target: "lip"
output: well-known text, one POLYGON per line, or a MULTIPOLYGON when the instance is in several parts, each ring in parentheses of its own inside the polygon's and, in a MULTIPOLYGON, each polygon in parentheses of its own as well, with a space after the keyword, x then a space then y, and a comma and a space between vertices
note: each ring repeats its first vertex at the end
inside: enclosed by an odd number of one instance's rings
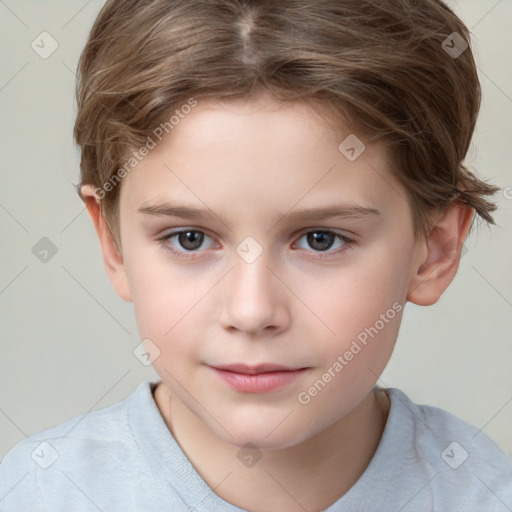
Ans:
POLYGON ((269 363, 263 363, 256 365, 252 366, 241 363, 235 363, 237 364, 221 365, 217 365, 212 367, 221 370, 225 370, 241 374, 246 374, 250 375, 266 373, 270 372, 287 371, 291 371, 303 369, 299 367, 286 367, 286 366, 269 363))
POLYGON ((276 391, 290 384, 301 376, 308 368, 282 369, 287 367, 275 365, 259 365, 254 367, 250 367, 246 365, 230 365, 221 367, 211 367, 214 372, 226 383, 232 388, 239 392, 250 393, 268 393, 276 391))

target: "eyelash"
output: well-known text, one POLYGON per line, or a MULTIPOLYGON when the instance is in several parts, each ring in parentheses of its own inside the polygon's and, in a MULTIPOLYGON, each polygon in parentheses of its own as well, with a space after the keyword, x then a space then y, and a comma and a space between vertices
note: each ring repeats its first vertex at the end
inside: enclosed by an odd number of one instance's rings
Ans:
MULTIPOLYGON (((308 234, 313 233, 332 234, 344 242, 342 248, 332 252, 308 251, 309 252, 316 252, 318 255, 312 258, 320 260, 330 259, 339 255, 349 250, 352 246, 356 244, 355 240, 329 229, 315 229, 304 232, 300 237, 299 240, 308 234)), ((182 259, 193 260, 197 258, 198 250, 194 251, 184 252, 175 250, 169 243, 170 240, 178 236, 179 234, 187 232, 202 233, 206 236, 208 236, 205 232, 198 229, 182 229, 177 231, 174 231, 158 239, 159 242, 163 249, 175 256, 182 259)))

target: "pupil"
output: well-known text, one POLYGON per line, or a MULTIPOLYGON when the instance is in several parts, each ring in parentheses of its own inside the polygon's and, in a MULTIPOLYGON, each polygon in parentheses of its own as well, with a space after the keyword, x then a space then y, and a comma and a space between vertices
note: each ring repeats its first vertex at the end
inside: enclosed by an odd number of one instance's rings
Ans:
POLYGON ((314 249, 322 251, 329 249, 332 245, 333 241, 333 233, 318 232, 313 233, 309 233, 307 237, 309 243, 314 249), (315 247, 316 243, 320 243, 320 247, 315 247))
POLYGON ((204 237, 203 233, 201 233, 194 231, 186 231, 188 232, 183 232, 179 234, 179 242, 183 248, 189 250, 193 250, 198 249, 201 245, 203 241, 204 237))

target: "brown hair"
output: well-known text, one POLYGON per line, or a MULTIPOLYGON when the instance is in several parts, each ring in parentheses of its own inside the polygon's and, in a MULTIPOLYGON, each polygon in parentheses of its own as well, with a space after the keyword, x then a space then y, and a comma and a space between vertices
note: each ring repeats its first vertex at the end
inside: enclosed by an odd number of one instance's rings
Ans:
POLYGON ((101 208, 117 239, 117 200, 120 187, 114 185, 129 171, 125 165, 131 151, 141 151, 169 115, 195 98, 249 99, 259 92, 268 92, 281 101, 303 100, 323 107, 336 119, 345 120, 365 143, 381 140, 386 143, 392 171, 407 192, 415 235, 430 233, 430 213, 442 210, 454 201, 470 205, 487 222, 495 224, 491 214, 497 207, 483 197, 494 194, 500 188, 484 183, 463 165, 480 108, 481 88, 470 46, 459 55, 449 54, 449 47, 462 50, 471 38, 466 25, 440 0, 108 0, 96 19, 79 61, 77 88, 78 112, 73 137, 81 148, 81 184, 93 184, 101 193, 101 208))

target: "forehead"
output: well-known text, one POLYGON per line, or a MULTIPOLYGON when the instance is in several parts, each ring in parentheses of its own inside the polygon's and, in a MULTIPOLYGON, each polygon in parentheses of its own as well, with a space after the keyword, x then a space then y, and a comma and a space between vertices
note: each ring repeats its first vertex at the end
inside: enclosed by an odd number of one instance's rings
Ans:
POLYGON ((349 127, 340 123, 334 124, 331 116, 324 115, 324 111, 303 101, 279 102, 266 95, 250 100, 200 100, 188 114, 181 116, 179 121, 157 146, 137 166, 136 170, 128 175, 122 188, 122 197, 138 207, 141 203, 177 195, 199 206, 221 209, 257 210, 274 205, 286 210, 299 203, 304 208, 318 206, 318 202, 349 202, 383 208, 382 194, 393 180, 388 168, 384 148, 378 144, 367 145, 363 152, 354 160, 350 160, 340 149, 340 144, 356 136, 349 127))
POLYGON ((261 94, 251 99, 201 99, 195 107, 176 124, 160 146, 164 151, 185 140, 187 144, 199 146, 218 146, 222 140, 236 142, 237 147, 251 147, 259 143, 264 144, 267 151, 273 146, 282 147, 282 154, 286 148, 297 154, 304 143, 306 143, 305 149, 320 141, 326 144, 338 145, 338 139, 345 133, 350 134, 350 129, 339 122, 335 123, 327 108, 318 102, 314 104, 301 100, 289 101, 278 101, 267 94, 261 94))

